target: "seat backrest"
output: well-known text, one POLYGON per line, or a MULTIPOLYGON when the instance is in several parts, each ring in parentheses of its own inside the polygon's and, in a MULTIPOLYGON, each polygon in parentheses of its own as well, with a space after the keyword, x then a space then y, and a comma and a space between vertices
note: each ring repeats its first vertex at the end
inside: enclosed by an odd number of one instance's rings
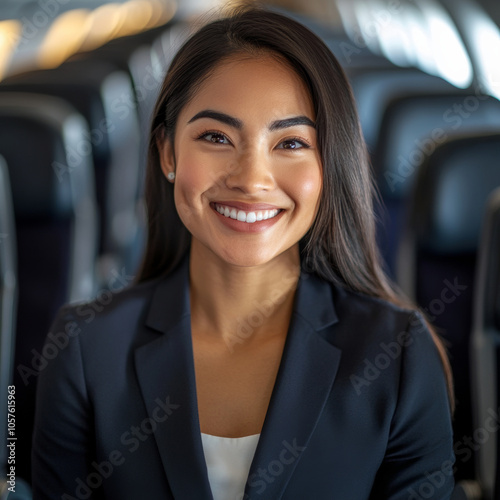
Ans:
POLYGON ((178 22, 171 25, 154 40, 151 46, 151 55, 152 63, 155 73, 155 78, 162 81, 171 63, 173 58, 181 46, 188 38, 194 28, 195 27, 186 22, 178 22))
POLYGON ((51 95, 66 100, 86 119, 89 130, 72 149, 69 159, 74 163, 91 154, 95 168, 96 192, 101 217, 100 240, 101 281, 106 282, 109 278, 109 271, 125 266, 130 273, 135 263, 130 261, 129 253, 137 231, 136 207, 140 174, 139 149, 140 145, 138 121, 134 92, 129 75, 109 62, 81 59, 67 62, 55 69, 35 71, 9 78, 0 83, 0 91, 31 92, 51 95))
POLYGON ((129 75, 132 95, 128 100, 121 100, 131 107, 130 112, 137 115, 139 148, 137 171, 138 176, 135 183, 136 207, 133 233, 136 237, 131 239, 126 261, 129 265, 129 272, 133 273, 142 256, 145 244, 145 214, 143 198, 144 183, 152 115, 154 108, 166 71, 166 66, 169 65, 173 56, 187 36, 187 25, 181 22, 172 22, 167 25, 134 35, 120 38, 111 41, 95 50, 78 56, 80 63, 84 58, 89 65, 99 61, 113 64, 118 69, 129 75), (156 57, 153 45, 157 46, 157 39, 162 39, 161 45, 162 53, 160 58, 156 57))
POLYGON ((416 178, 422 162, 440 146, 456 135, 485 134, 500 130, 500 102, 493 98, 457 90, 453 93, 416 94, 399 97, 390 102, 384 113, 376 149, 373 159, 374 170, 386 209, 384 216, 385 227, 381 239, 381 245, 390 269, 395 269, 395 258, 403 223, 407 215, 406 210, 408 198, 412 192, 416 178))
POLYGON ((17 300, 17 278, 16 249, 13 208, 11 194, 10 182, 6 163, 0 155, 0 433, 2 437, 0 453, 0 477, 7 463, 7 443, 6 439, 7 433, 8 387, 12 382, 12 368, 14 351, 16 306, 17 300))
POLYGON ((391 103, 396 99, 412 95, 421 95, 425 93, 440 93, 453 92, 455 88, 451 84, 440 78, 426 73, 416 68, 387 67, 378 69, 368 68, 351 68, 347 70, 358 108, 360 120, 364 135, 369 151, 375 154, 385 112, 391 103))
MULTIPOLYGON (((155 28, 146 32, 113 40, 94 50, 74 56, 74 61, 80 61, 84 60, 88 63, 105 63, 114 65, 116 68, 129 76, 131 95, 122 95, 120 106, 127 105, 130 109, 130 113, 135 115, 138 122, 139 153, 137 157, 137 170, 138 176, 135 183, 135 219, 130 225, 134 225, 133 233, 137 236, 129 242, 126 261, 132 267, 141 260, 146 238, 145 230, 146 226, 143 196, 149 137, 150 123, 153 110, 164 76, 164 72, 158 68, 158 61, 153 62, 151 45, 155 39, 171 27, 155 28)), ((130 274, 134 272, 133 268, 129 270, 130 274)))
MULTIPOLYGON (((437 147, 422 165, 416 179, 415 190, 410 206, 410 215, 407 228, 398 254, 398 283, 425 311, 447 343, 454 375, 457 404, 455 419, 455 434, 458 439, 473 434, 470 387, 469 352, 476 253, 478 249, 482 216, 489 194, 500 184, 500 133, 468 137, 456 137, 437 147)), ((474 465, 472 460, 463 461, 457 460, 457 479, 470 479, 474 477, 474 465)))
POLYGON ((463 135, 490 133, 500 130, 500 101, 492 97, 476 95, 458 90, 454 93, 414 94, 394 99, 388 106, 384 113, 380 135, 374 160, 376 174, 378 177, 381 190, 385 198, 404 199, 411 193, 420 164, 429 155, 440 145, 458 134, 463 135))
POLYGON ((16 386, 16 426, 18 437, 16 452, 18 458, 16 471, 19 476, 29 480, 30 452, 37 376, 50 360, 54 352, 45 352, 43 344, 57 309, 64 303, 87 299, 95 295, 95 264, 97 256, 98 225, 94 186, 93 168, 90 157, 82 157, 78 164, 72 164, 69 157, 88 132, 85 120, 65 102, 53 97, 23 93, 0 93, 0 154, 4 156, 7 163, 11 182, 17 240, 17 252, 19 287, 14 370, 14 382, 16 386))
POLYGON ((493 435, 491 422, 498 426, 498 410, 500 402, 500 380, 499 376, 500 358, 500 187, 490 197, 483 221, 481 242, 479 250, 475 286, 475 293, 471 347, 471 365, 474 427, 488 433, 487 439, 482 438, 481 447, 476 451, 477 471, 477 478, 480 482, 486 499, 500 498, 500 467, 499 458, 500 439, 493 435))
POLYGON ((148 123, 150 116, 150 111, 154 105, 162 83, 164 74, 159 73, 153 65, 151 49, 154 42, 157 38, 174 27, 174 22, 164 26, 133 35, 115 39, 96 49, 79 55, 79 59, 84 58, 91 61, 102 61, 111 63, 121 70, 127 72, 130 76, 136 101, 130 104, 136 104, 140 125, 140 133, 148 135, 148 123))

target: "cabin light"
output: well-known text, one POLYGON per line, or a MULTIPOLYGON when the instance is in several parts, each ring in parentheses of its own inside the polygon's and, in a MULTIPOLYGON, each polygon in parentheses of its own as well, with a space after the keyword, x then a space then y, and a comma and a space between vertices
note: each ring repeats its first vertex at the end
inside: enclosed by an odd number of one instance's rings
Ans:
POLYGON ((436 74, 436 68, 433 56, 433 51, 426 28, 425 22, 419 9, 411 4, 407 4, 404 8, 401 13, 403 19, 403 23, 407 32, 412 53, 409 56, 412 65, 416 66, 428 73, 432 74, 436 74))
POLYGON ((386 5, 379 1, 369 1, 370 18, 376 21, 378 40, 382 54, 394 64, 400 66, 409 66, 414 58, 414 49, 411 42, 409 32, 406 26, 404 26, 400 12, 401 9, 395 10, 388 5, 386 5))
POLYGON ((91 11, 84 9, 74 9, 63 13, 57 17, 47 31, 38 52, 38 68, 53 68, 58 66, 74 54, 79 52, 92 50, 115 38, 134 34, 165 23, 175 14, 175 4, 171 2, 161 2, 157 0, 131 0, 122 4, 118 3, 111 3, 103 5, 91 11))
POLYGON ((367 47, 374 53, 381 55, 382 51, 380 46, 379 35, 380 24, 384 18, 382 13, 380 17, 373 16, 368 5, 363 2, 354 2, 354 11, 361 34, 367 47))
POLYGON ((89 11, 85 9, 74 9, 63 13, 52 23, 45 36, 38 52, 38 64, 40 68, 54 68, 60 65, 68 58, 79 50, 83 42, 87 36, 91 26, 89 19, 89 11))
POLYGON ((90 13, 89 18, 90 27, 86 38, 82 43, 81 51, 90 51, 100 46, 113 39, 119 31, 124 21, 124 13, 121 8, 121 4, 115 3, 109 3, 98 7, 90 13))
POLYGON ((87 51, 92 50, 116 38, 134 34, 154 27, 163 25, 171 19, 175 13, 176 7, 174 2, 164 2, 160 0, 132 0, 123 4, 115 3, 104 4, 91 12, 90 17, 91 27, 85 40, 82 45, 82 51, 87 51))
POLYGON ((22 24, 16 20, 5 20, 0 22, 0 80, 2 79, 11 60, 12 55, 16 49, 21 39, 22 24))
POLYGON ((149 0, 150 5, 151 4, 153 11, 150 21, 147 27, 152 28, 163 25, 170 21, 178 8, 174 0, 166 2, 162 0, 149 0))
POLYGON ((154 10, 151 4, 148 0, 130 0, 124 3, 120 7, 123 13, 123 18, 124 20, 116 36, 125 36, 134 34, 143 31, 148 25, 154 12, 154 10))
POLYGON ((483 13, 470 22, 469 27, 473 44, 471 48, 473 52, 479 75, 479 82, 484 92, 490 94, 500 100, 500 29, 483 13))
POLYGON ((459 34, 452 20, 445 10, 433 0, 421 0, 419 4, 426 21, 432 47, 437 74, 459 88, 466 88, 471 85, 473 77, 473 71, 470 59, 459 34))
POLYGON ((341 22, 344 30, 349 39, 354 42, 359 46, 365 46, 365 43, 360 43, 361 32, 356 15, 354 8, 355 2, 348 0, 337 0, 336 6, 338 10, 340 17, 341 22))

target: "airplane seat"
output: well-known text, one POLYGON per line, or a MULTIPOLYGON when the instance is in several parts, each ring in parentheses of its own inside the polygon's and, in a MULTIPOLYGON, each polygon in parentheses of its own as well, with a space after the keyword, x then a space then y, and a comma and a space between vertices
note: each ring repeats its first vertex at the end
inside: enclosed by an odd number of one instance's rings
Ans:
MULTIPOLYGON (((139 141, 137 159, 138 163, 137 170, 138 175, 135 187, 135 237, 131 241, 128 255, 129 267, 135 268, 142 257, 146 236, 146 225, 145 206, 143 198, 144 185, 149 138, 150 124, 154 107, 166 72, 164 59, 153 58, 153 45, 157 39, 166 33, 176 31, 180 23, 176 22, 171 22, 166 25, 133 35, 115 39, 92 51, 80 53, 72 57, 70 61, 86 61, 86 65, 98 61, 102 63, 111 64, 118 70, 127 74, 130 80, 129 94, 121 94, 120 106, 127 105, 130 109, 130 113, 135 115, 138 125, 137 133, 139 141)), ((172 46, 164 48, 172 53, 172 46)), ((171 54, 168 64, 174 55, 171 54)))
POLYGON ((127 72, 131 79, 139 117, 142 118, 148 103, 155 100, 163 79, 159 80, 153 66, 151 58, 151 47, 157 38, 177 24, 172 21, 165 25, 133 35, 118 38, 110 41, 94 50, 77 54, 73 59, 87 59, 93 61, 99 60, 114 64, 117 69, 127 72))
MULTIPOLYGON (((445 80, 412 67, 404 68, 396 66, 386 61, 385 65, 379 64, 347 68, 347 73, 352 86, 363 133, 372 162, 377 172, 377 145, 383 130, 381 130, 384 114, 392 101, 409 95, 453 92, 455 88, 445 80)), ((386 269, 391 277, 395 277, 394 261, 397 244, 397 231, 401 222, 397 217, 395 223, 390 219, 393 214, 391 200, 384 197, 384 203, 375 205, 377 218, 380 222, 377 228, 377 239, 382 256, 386 264, 386 269)))
POLYGON ((441 78, 424 72, 416 68, 401 68, 387 63, 387 66, 379 67, 356 67, 348 68, 347 72, 358 108, 358 112, 365 140, 371 154, 375 154, 378 139, 381 132, 381 125, 385 110, 394 99, 416 94, 453 92, 455 87, 441 78))
POLYGON ((8 166, 11 183, 17 241, 18 280, 19 285, 13 381, 16 387, 16 472, 20 478, 30 480, 30 455, 37 376, 57 353, 68 332, 52 332, 59 340, 47 348, 42 345, 58 308, 64 303, 88 299, 96 293, 95 268, 97 252, 98 224, 94 188, 93 166, 89 157, 82 158, 78 165, 72 166, 69 159, 70 151, 77 147, 88 132, 84 119, 62 100, 48 96, 23 93, 4 93, 0 94, 0 153, 5 159, 8 166))
POLYGON ((480 446, 476 453, 476 471, 478 480, 482 487, 485 499, 491 500, 500 498, 500 466, 499 455, 500 440, 498 433, 500 407, 500 187, 490 197, 483 221, 475 283, 476 290, 474 300, 473 325, 471 339, 471 357, 470 357, 472 381, 473 420, 475 429, 481 429, 480 446))
POLYGON ((434 150, 452 136, 494 132, 500 130, 500 103, 497 99, 481 95, 476 96, 468 92, 456 90, 452 93, 437 92, 430 94, 426 93, 410 94, 395 98, 388 104, 383 114, 376 149, 372 158, 376 180, 385 206, 383 219, 384 226, 380 239, 382 250, 391 274, 396 275, 396 258, 399 241, 407 215, 408 200, 420 167, 426 156, 432 154, 434 150))
MULTIPOLYGON (((176 53, 182 45, 193 32, 194 26, 184 21, 179 21, 171 25, 152 41, 150 52, 151 62, 155 77, 158 81, 162 82, 171 63, 176 53)), ((152 100, 148 105, 144 118, 147 124, 147 130, 149 130, 153 112, 156 101, 152 100)))
MULTIPOLYGON (((131 82, 130 94, 123 97, 123 101, 135 110, 140 126, 141 139, 148 134, 149 127, 146 118, 149 108, 153 106, 163 80, 158 80, 158 75, 153 66, 151 56, 151 45, 156 37, 163 33, 166 28, 162 27, 138 34, 114 39, 91 51, 79 53, 73 56, 69 61, 99 61, 114 65, 115 68, 128 74, 131 82)), ((144 148, 141 146, 141 169, 143 169, 145 161, 144 148)))
POLYGON ((5 160, 0 155, 0 435, 4 436, 0 450, 0 475, 4 476, 7 464, 8 452, 6 439, 7 434, 8 388, 12 383, 12 367, 14 351, 16 306, 17 302, 17 276, 16 247, 13 210, 9 177, 5 160))
POLYGON ((397 275, 400 286, 422 308, 447 344, 454 376, 457 405, 454 422, 457 463, 457 479, 474 479, 474 467, 471 450, 465 445, 469 436, 473 435, 470 388, 469 343, 472 318, 473 279, 483 210, 488 196, 495 187, 500 186, 500 169, 498 163, 500 156, 500 134, 451 137, 432 152, 421 166, 416 176, 413 196, 409 206, 409 218, 398 253, 397 275))
POLYGON ((133 91, 129 76, 112 64, 101 61, 76 60, 67 62, 55 69, 34 71, 5 79, 0 85, 0 91, 33 92, 59 97, 70 103, 87 121, 89 129, 79 142, 73 145, 68 159, 73 166, 90 156, 95 167, 96 193, 101 218, 98 275, 101 286, 106 287, 116 280, 115 276, 124 269, 127 274, 134 273, 139 263, 135 243, 138 234, 137 197, 137 187, 140 177, 139 140, 139 129, 136 109, 130 101, 133 91))

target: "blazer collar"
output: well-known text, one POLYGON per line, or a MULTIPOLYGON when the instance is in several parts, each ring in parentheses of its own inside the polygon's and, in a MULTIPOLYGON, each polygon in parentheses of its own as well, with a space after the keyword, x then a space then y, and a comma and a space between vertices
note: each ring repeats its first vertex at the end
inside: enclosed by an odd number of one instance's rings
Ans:
MULTIPOLYGON (((327 328, 338 322, 333 302, 331 285, 314 276, 303 272, 300 277, 295 299, 295 306, 274 388, 259 441, 250 470, 244 498, 250 500, 260 498, 265 489, 265 498, 280 499, 321 414, 332 388, 340 360, 340 350, 325 340, 327 328), (267 476, 262 476, 262 470, 268 471, 267 476), (280 468, 279 475, 273 467, 280 468)), ((168 419, 158 424, 154 436, 173 496, 177 500, 212 499, 201 439, 196 393, 194 365, 191 340, 189 290, 189 267, 187 257, 181 266, 158 284, 154 292, 146 320, 146 325, 162 334, 137 349, 135 353, 136 369, 140 387, 149 416, 154 419, 159 403, 168 401, 172 409, 168 419)))

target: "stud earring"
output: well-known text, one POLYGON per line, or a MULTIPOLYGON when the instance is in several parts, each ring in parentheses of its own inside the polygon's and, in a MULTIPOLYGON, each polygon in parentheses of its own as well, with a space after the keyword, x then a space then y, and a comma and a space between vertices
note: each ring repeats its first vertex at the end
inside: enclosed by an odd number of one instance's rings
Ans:
POLYGON ((173 181, 175 178, 175 172, 170 172, 167 174, 167 178, 169 181, 173 181))

